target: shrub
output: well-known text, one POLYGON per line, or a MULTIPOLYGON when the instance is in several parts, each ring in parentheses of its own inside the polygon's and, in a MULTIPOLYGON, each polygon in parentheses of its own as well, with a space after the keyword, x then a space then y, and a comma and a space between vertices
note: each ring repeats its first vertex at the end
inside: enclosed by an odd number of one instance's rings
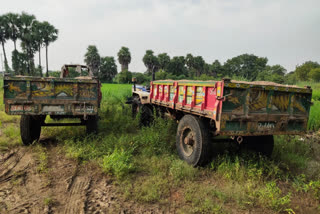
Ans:
POLYGON ((109 155, 104 156, 103 159, 102 167, 106 172, 110 172, 114 174, 118 179, 120 179, 127 175, 127 174, 133 170, 132 157, 132 151, 129 150, 125 151, 122 149, 115 149, 113 153, 109 155))

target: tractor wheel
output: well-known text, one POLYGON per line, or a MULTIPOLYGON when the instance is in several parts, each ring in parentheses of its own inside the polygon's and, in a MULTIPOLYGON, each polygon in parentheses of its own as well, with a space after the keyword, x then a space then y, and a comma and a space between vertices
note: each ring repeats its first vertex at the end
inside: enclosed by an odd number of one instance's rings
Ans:
POLYGON ((92 116, 88 117, 88 118, 85 123, 86 125, 86 133, 89 134, 94 134, 98 133, 98 116, 92 116))
POLYGON ((180 121, 178 126, 176 138, 176 147, 180 158, 185 161, 189 164, 193 166, 201 166, 207 163, 208 159, 209 143, 210 138, 209 137, 209 133, 208 126, 205 125, 203 121, 197 117, 190 115, 185 115, 180 121))
POLYGON ((24 145, 29 145, 38 140, 40 136, 41 130, 41 120, 39 120, 32 116, 28 115, 22 115, 20 121, 20 128, 21 138, 24 145))
POLYGON ((150 126, 152 123, 154 118, 153 111, 151 107, 147 105, 142 105, 138 108, 140 108, 140 117, 139 121, 140 125, 145 126, 150 126))
POLYGON ((151 106, 147 105, 141 104, 140 100, 138 97, 134 97, 133 99, 132 106, 132 115, 134 119, 139 113, 140 115, 139 122, 140 126, 148 126, 152 123, 154 118, 153 117, 153 111, 151 106))
POLYGON ((274 140, 273 135, 267 135, 265 136, 252 136, 244 137, 244 139, 241 145, 241 147, 245 150, 250 150, 258 153, 265 156, 270 157, 271 157, 274 145, 274 140))

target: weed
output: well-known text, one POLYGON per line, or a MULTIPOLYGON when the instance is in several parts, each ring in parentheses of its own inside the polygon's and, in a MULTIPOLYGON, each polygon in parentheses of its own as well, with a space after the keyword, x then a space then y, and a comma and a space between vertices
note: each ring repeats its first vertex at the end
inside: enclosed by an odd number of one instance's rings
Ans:
POLYGON ((223 213, 224 211, 221 204, 227 200, 227 196, 222 192, 218 190, 217 190, 215 186, 207 185, 208 186, 194 184, 196 183, 187 182, 185 186, 184 198, 186 202, 191 204, 192 210, 192 212, 197 213, 223 213))
POLYGON ((36 146, 35 144, 34 150, 36 153, 36 157, 38 161, 38 166, 37 168, 39 173, 47 173, 48 171, 48 157, 47 153, 46 148, 42 147, 41 145, 37 144, 36 146))
POLYGON ((315 101, 312 107, 311 108, 308 123, 308 129, 311 130, 316 131, 320 129, 320 101, 315 101))
POLYGON ((301 138, 302 137, 282 136, 279 136, 275 137, 275 144, 273 154, 273 159, 278 162, 282 165, 282 168, 285 168, 294 172, 298 173, 303 169, 305 168, 308 162, 308 161, 312 156, 312 148, 308 144, 307 139, 301 138))
POLYGON ((54 199, 51 197, 49 196, 43 199, 45 200, 43 201, 45 206, 49 206, 49 207, 53 205, 54 203, 54 199))
POLYGON ((161 176, 152 176, 148 177, 142 177, 136 181, 134 187, 132 191, 133 197, 137 200, 143 202, 149 202, 149 203, 153 202, 157 202, 161 200, 162 198, 166 198, 169 194, 170 188, 170 183, 168 179, 161 176))
POLYGON ((178 183, 183 180, 188 180, 190 181, 195 180, 198 174, 198 169, 193 167, 189 165, 185 162, 181 160, 173 160, 169 170, 169 174, 170 174, 175 182, 178 183))
POLYGON ((119 179, 123 178, 125 176, 130 172, 133 171, 132 157, 132 153, 130 150, 116 149, 115 149, 112 154, 103 157, 103 159, 102 168, 107 172, 111 172, 119 179))

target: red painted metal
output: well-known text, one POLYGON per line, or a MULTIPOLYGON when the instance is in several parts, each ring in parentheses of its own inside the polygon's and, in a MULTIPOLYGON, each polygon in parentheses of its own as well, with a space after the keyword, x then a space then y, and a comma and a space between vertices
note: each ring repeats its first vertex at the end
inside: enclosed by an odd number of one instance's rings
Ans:
POLYGON ((175 81, 168 81, 160 82, 162 81, 151 82, 151 88, 150 99, 151 103, 168 107, 173 109, 197 113, 206 117, 216 120, 218 115, 221 114, 222 104, 222 99, 219 98, 223 96, 223 81, 218 81, 214 83, 205 84, 204 82, 197 82, 175 81), (170 94, 172 91, 174 92, 170 97, 170 94))

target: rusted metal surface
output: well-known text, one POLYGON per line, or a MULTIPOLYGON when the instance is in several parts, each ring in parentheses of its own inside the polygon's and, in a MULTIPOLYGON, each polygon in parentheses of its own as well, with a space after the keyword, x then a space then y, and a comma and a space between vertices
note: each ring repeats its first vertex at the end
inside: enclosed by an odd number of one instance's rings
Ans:
MULTIPOLYGON (((144 92, 145 99, 144 103, 160 106, 175 110, 208 118, 215 122, 216 134, 238 136, 288 134, 302 134, 306 132, 311 102, 312 90, 310 87, 303 88, 295 86, 290 86, 264 82, 250 82, 223 80, 224 81, 191 81, 185 80, 181 81, 166 80, 162 81, 155 81, 151 83, 151 91, 148 95, 144 92)), ((141 93, 135 92, 141 97, 141 93)))
POLYGON ((49 78, 18 76, 4 76, 4 96, 5 110, 7 114, 14 115, 72 115, 76 116, 79 115, 97 115, 101 99, 100 83, 97 79, 91 78, 80 79, 58 78, 49 78))

